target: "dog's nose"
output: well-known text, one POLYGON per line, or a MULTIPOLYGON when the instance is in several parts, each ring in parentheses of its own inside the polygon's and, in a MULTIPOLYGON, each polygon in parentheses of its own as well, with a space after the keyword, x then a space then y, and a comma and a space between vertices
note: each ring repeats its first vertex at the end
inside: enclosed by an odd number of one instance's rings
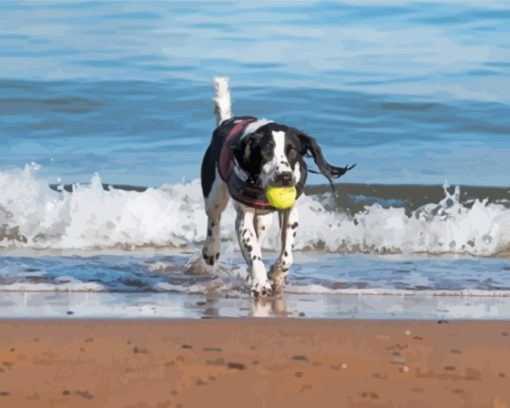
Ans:
POLYGON ((290 186, 293 182, 293 173, 291 172, 283 172, 277 174, 274 179, 275 183, 282 186, 290 186))

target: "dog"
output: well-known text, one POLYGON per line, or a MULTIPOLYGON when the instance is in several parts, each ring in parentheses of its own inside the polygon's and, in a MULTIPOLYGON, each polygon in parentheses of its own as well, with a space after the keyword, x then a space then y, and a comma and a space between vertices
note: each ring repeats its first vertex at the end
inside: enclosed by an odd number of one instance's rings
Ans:
POLYGON ((231 197, 237 214, 235 224, 237 236, 242 254, 248 266, 251 283, 251 295, 256 298, 281 292, 293 260, 292 250, 298 224, 298 214, 295 205, 286 210, 277 210, 268 202, 264 191, 269 187, 296 187, 298 197, 302 194, 309 170, 304 157, 312 157, 319 170, 328 180, 334 192, 333 178, 338 178, 356 166, 335 167, 326 161, 315 139, 297 129, 270 121, 249 116, 238 117, 232 116, 230 91, 228 78, 217 76, 214 80, 215 87, 214 106, 217 122, 217 126, 212 135, 211 141, 204 155, 201 167, 201 184, 208 218, 207 235, 202 252, 203 258, 207 264, 213 266, 220 256, 220 226, 221 216, 231 197), (278 212, 281 230, 281 252, 268 273, 262 259, 261 249, 264 238, 271 224, 275 210, 278 212))

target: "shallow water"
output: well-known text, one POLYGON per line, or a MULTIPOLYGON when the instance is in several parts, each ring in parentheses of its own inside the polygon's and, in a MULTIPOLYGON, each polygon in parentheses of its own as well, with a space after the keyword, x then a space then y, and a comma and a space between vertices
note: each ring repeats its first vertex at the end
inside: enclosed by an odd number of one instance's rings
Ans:
MULTIPOLYGON (((0 291, 97 292, 120 293, 163 292, 187 294, 248 296, 249 282, 246 265, 236 251, 224 257, 214 270, 196 267, 192 261, 198 254, 167 253, 150 249, 143 252, 108 252, 89 254, 85 252, 63 255, 26 252, 22 255, 15 252, 4 251, 0 263, 0 291)), ((455 296, 510 297, 510 261, 506 259, 477 259, 465 257, 452 258, 358 255, 342 255, 312 252, 298 252, 285 290, 285 294, 329 294, 455 296)), ((264 257, 268 262, 276 257, 276 253, 267 250, 264 257)))

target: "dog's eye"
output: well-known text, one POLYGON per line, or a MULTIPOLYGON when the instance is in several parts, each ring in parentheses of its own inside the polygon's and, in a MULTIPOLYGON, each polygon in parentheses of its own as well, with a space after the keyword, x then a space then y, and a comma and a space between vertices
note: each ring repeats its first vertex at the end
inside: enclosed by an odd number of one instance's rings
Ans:
POLYGON ((297 158, 297 152, 292 145, 288 145, 286 150, 286 154, 288 158, 292 160, 297 158))
POLYGON ((265 159, 270 159, 273 155, 274 146, 271 144, 267 144, 261 151, 261 152, 265 159))

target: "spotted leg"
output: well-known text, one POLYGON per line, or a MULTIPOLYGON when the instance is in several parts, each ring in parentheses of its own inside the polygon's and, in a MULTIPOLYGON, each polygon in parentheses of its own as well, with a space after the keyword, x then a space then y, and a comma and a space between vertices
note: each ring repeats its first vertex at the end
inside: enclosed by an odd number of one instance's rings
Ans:
POLYGON ((293 262, 293 256, 292 251, 298 225, 298 213, 296 208, 293 206, 290 210, 279 213, 281 230, 281 252, 276 262, 272 265, 269 273, 269 277, 272 282, 272 288, 275 293, 280 293, 285 283, 285 279, 289 273, 289 269, 293 262))
POLYGON ((264 239, 272 223, 274 212, 263 214, 256 214, 255 219, 255 229, 259 244, 262 249, 264 239))
POLYGON ((227 186, 220 178, 216 170, 216 175, 209 194, 205 199, 205 203, 206 213, 208 217, 207 230, 207 235, 202 252, 203 258, 208 265, 214 265, 215 261, 219 258, 220 252, 220 226, 221 216, 228 203, 229 198, 227 186))
POLYGON ((235 202, 235 208, 237 212, 236 223, 236 231, 241 251, 248 266, 249 273, 252 279, 251 292, 254 297, 265 296, 271 294, 271 283, 268 279, 266 270, 261 257, 261 247, 256 233, 255 222, 256 210, 235 202))

